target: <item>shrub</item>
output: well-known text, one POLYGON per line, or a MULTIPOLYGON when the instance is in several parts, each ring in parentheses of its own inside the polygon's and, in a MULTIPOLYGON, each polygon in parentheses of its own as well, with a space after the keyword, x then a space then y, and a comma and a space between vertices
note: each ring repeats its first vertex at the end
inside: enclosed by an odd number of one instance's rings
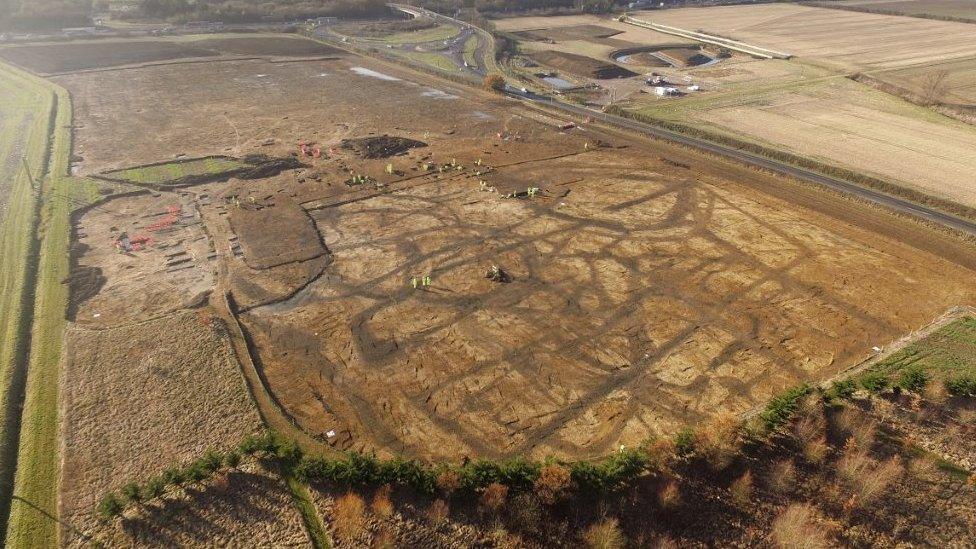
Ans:
POLYGON ((179 486, 186 480, 186 476, 183 470, 176 468, 168 468, 162 473, 161 477, 166 484, 172 486, 179 486))
POLYGON ((198 460, 200 468, 209 475, 218 470, 223 463, 224 459, 223 455, 213 450, 210 450, 205 453, 203 457, 198 460))
POLYGON ((872 372, 867 374, 860 379, 860 384, 864 389, 873 394, 878 394, 886 390, 890 384, 887 376, 877 372, 872 372))
POLYGON ((752 497, 754 482, 752 473, 748 470, 732 482, 729 489, 733 500, 737 505, 744 506, 748 505, 752 497))
POLYGON ((237 451, 232 451, 225 455, 224 461, 225 465, 231 468, 236 468, 240 464, 241 460, 241 454, 237 451))
POLYGON ((643 447, 647 460, 646 467, 651 470, 662 472, 669 470, 673 461, 677 454, 676 445, 674 440, 667 438, 659 438, 644 443, 643 447))
POLYGON ((97 511, 101 519, 107 520, 119 515, 123 511, 124 507, 122 502, 114 492, 110 492, 104 496, 97 507, 97 511))
POLYGON ((776 463, 771 467, 766 480, 767 485, 775 491, 782 494, 790 491, 794 486, 796 482, 796 468, 792 460, 784 459, 776 463))
POLYGON ((831 545, 815 522, 817 514, 814 508, 807 504, 793 504, 788 507, 774 520, 770 537, 774 545, 782 549, 825 549, 831 545))
POLYGON ((584 533, 583 538, 588 548, 593 549, 623 549, 626 545, 626 539, 619 526, 618 520, 614 518, 606 518, 589 526, 584 533))
POLYGON ((534 484, 540 473, 541 467, 538 463, 528 461, 522 458, 518 457, 507 460, 500 464, 499 471, 501 482, 514 489, 530 489, 534 484))
POLYGON ((811 388, 805 384, 790 389, 783 393, 773 398, 759 416, 767 429, 772 430, 777 428, 793 416, 799 406, 801 399, 811 392, 811 388))
POLYGON ((804 414, 795 424, 793 430, 796 437, 799 442, 804 445, 823 437, 825 432, 826 424, 822 415, 804 414))
POLYGON ((658 500, 661 506, 666 509, 673 509, 680 503, 681 497, 679 484, 675 480, 671 480, 665 484, 658 493, 658 500))
POLYGON ((864 504, 870 503, 874 501, 882 494, 886 491, 889 486, 905 474, 905 468, 898 456, 893 456, 876 467, 871 471, 857 478, 857 485, 859 501, 864 504))
POLYGON ((437 487, 449 498, 461 485, 461 481, 459 473, 452 469, 445 469, 438 474, 436 482, 437 487))
POLYGON ((957 376, 951 377, 945 380, 944 384, 947 391, 954 396, 965 396, 972 397, 976 396, 976 376, 969 374, 962 374, 957 376))
POLYGON ((674 437, 675 450, 677 455, 684 457, 691 455, 694 451, 695 447, 695 432, 690 428, 685 428, 678 432, 674 437))
POLYGON ((489 511, 496 514, 504 505, 507 499, 509 490, 507 486, 499 483, 491 483, 482 490, 479 499, 479 503, 482 509, 489 511))
POLYGON ((431 523, 438 526, 446 522, 449 516, 449 507, 446 501, 442 499, 435 499, 427 509, 426 516, 431 523))
POLYGON ((806 442, 802 450, 805 459, 812 464, 818 465, 825 462, 829 451, 829 447, 825 436, 806 442))
POLYGON ((718 414, 707 423, 699 427, 695 433, 694 438, 698 452, 704 457, 715 470, 723 470, 731 463, 739 448, 741 424, 734 414, 718 414))
POLYGON ((565 497, 570 488, 572 483, 571 474, 569 470, 562 466, 557 464, 553 464, 542 468, 539 477, 535 480, 534 487, 534 491, 541 502, 547 505, 551 505, 559 501, 565 497))
POLYGON ((121 494, 125 501, 129 503, 138 503, 142 500, 140 486, 136 483, 132 482, 125 485, 121 488, 121 494))
POLYGON ((497 93, 504 92, 506 84, 504 79, 501 75, 495 74, 488 74, 483 81, 483 88, 487 91, 497 93))
POLYGON ((832 383, 826 394, 829 399, 848 399, 852 397, 856 391, 857 386, 854 380, 850 379, 839 380, 832 383))
POLYGON ((393 515, 394 511, 393 505, 390 498, 391 488, 389 484, 385 484, 375 491, 371 504, 371 508, 374 515, 383 518, 387 518, 393 515))
POLYGON ((930 379, 928 375, 922 368, 910 368, 903 371, 900 376, 898 386, 905 390, 920 393, 925 387, 930 379))
POLYGON ((152 477, 146 484, 143 490, 143 495, 145 499, 153 499, 162 495, 165 489, 166 483, 162 477, 152 477))
POLYGON ((335 502, 334 521, 335 529, 340 538, 348 542, 351 542, 360 536, 364 530, 365 524, 365 520, 364 513, 365 507, 363 499, 358 495, 352 492, 348 492, 339 498, 335 502))

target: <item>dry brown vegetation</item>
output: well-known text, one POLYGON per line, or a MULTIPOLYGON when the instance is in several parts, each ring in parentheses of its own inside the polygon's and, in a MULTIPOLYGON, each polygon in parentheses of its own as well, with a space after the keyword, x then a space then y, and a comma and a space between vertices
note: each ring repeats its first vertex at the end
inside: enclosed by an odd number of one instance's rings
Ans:
POLYGON ((620 529, 618 520, 614 518, 606 518, 589 526, 583 536, 587 547, 590 549, 623 549, 626 545, 626 539, 620 529))
POLYGON ((73 328, 68 332, 62 408, 63 465, 60 497, 66 528, 61 532, 65 539, 74 540, 74 529, 86 530, 93 525, 95 506, 103 494, 131 481, 160 473, 164 468, 193 460, 209 448, 224 448, 262 426, 228 342, 224 325, 216 317, 191 311, 140 324, 97 330, 73 328))

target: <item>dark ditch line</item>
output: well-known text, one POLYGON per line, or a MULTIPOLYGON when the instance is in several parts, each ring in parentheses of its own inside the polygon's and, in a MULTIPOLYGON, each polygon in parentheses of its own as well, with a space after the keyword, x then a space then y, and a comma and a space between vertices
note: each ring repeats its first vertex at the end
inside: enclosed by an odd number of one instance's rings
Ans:
POLYGON ((34 215, 24 267, 24 286, 20 300, 21 310, 20 326, 15 336, 12 379, 9 388, 8 409, 4 410, 3 436, 0 440, 4 449, 0 452, 0 536, 0 540, 6 539, 7 529, 14 493, 14 482, 18 464, 24 403, 26 398, 26 385, 31 351, 37 286, 36 282, 40 260, 40 229, 46 184, 50 174, 59 103, 58 94, 52 91, 52 103, 49 114, 48 141, 42 162, 43 169, 38 179, 42 182, 40 188, 34 191, 34 215))

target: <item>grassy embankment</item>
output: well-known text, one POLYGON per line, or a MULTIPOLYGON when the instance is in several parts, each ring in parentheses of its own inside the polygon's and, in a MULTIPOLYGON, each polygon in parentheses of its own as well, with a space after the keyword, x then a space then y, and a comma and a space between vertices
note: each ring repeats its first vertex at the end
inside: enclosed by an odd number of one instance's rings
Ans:
POLYGON ((34 233, 38 212, 35 194, 27 166, 35 179, 40 179, 47 163, 50 117, 53 112, 53 96, 21 72, 0 65, 0 182, 0 201, 5 203, 0 229, 0 414, 0 434, 0 533, 6 528, 16 459, 23 389, 26 381, 26 363, 29 350, 29 311, 33 294, 31 260, 34 250, 34 233))
POLYGON ((57 545, 57 490, 59 467, 57 402, 59 373, 68 289, 62 282, 69 274, 70 212, 74 207, 92 201, 98 194, 95 182, 71 178, 68 174, 71 151, 71 101, 66 91, 48 82, 17 72, 22 86, 36 96, 42 98, 44 130, 37 136, 32 135, 30 154, 39 157, 38 166, 47 166, 41 187, 40 201, 31 222, 18 227, 22 250, 16 270, 22 270, 21 286, 33 298, 20 311, 10 310, 9 314, 18 314, 22 322, 31 322, 29 336, 29 354, 17 452, 17 467, 6 537, 7 547, 52 547, 57 545))

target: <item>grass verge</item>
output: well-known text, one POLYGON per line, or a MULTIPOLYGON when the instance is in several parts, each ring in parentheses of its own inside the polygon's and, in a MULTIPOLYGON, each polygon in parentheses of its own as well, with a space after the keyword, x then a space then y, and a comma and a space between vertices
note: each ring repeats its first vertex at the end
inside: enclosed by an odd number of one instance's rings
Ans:
POLYGON ((93 194, 89 185, 75 182, 68 174, 71 150, 71 132, 72 112, 70 98, 65 90, 38 79, 32 79, 36 87, 51 94, 54 116, 50 134, 51 143, 48 176, 42 187, 39 224, 34 238, 38 246, 33 262, 27 269, 35 275, 35 284, 27 375, 21 420, 14 494, 6 536, 6 547, 52 547, 58 545, 57 494, 59 468, 58 427, 58 398, 60 365, 68 292, 67 286, 61 283, 69 274, 69 215, 75 204, 87 201, 93 194))
POLYGON ((42 82, 18 70, 0 64, 0 87, 15 91, 5 95, 0 103, 1 122, 0 149, 5 158, 20 156, 29 166, 30 176, 24 164, 0 170, 0 176, 7 180, 7 209, 0 232, 0 412, 0 433, 0 534, 6 532, 12 496, 21 421, 21 410, 27 373, 26 364, 30 347, 30 314, 32 310, 34 265, 37 249, 35 234, 39 213, 39 201, 33 185, 42 178, 48 161, 50 131, 55 108, 54 96, 42 82))
POLYGON ((316 509, 306 486, 290 475, 285 475, 284 478, 293 497, 295 505, 301 516, 305 527, 311 539, 313 546, 317 549, 331 549, 332 546, 326 533, 324 524, 316 509))

